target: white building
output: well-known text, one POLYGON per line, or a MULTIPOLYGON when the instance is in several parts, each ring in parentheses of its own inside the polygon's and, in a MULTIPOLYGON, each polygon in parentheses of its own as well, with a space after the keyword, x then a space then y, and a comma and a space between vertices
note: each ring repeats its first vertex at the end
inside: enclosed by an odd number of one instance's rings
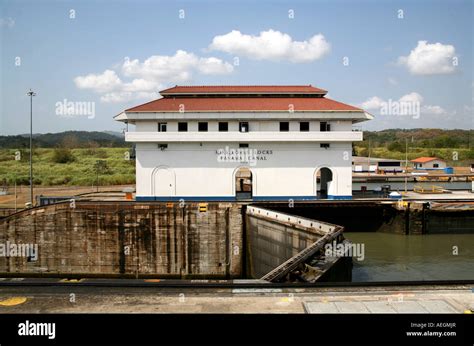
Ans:
POLYGON ((446 161, 443 160, 436 157, 420 157, 410 161, 413 163, 413 168, 419 170, 436 170, 445 169, 446 167, 446 161))
POLYGON ((238 199, 269 200, 307 200, 319 198, 342 199, 351 199, 352 183, 352 142, 362 140, 362 132, 351 130, 354 123, 372 119, 371 115, 358 108, 326 98, 327 91, 310 86, 177 86, 160 92, 162 98, 129 109, 116 116, 116 120, 135 125, 135 131, 126 133, 126 141, 136 143, 136 200, 234 200, 238 199))
POLYGON ((401 160, 387 159, 383 158, 363 157, 353 156, 352 161, 353 167, 353 172, 356 173, 400 173, 404 171, 404 167, 401 160))

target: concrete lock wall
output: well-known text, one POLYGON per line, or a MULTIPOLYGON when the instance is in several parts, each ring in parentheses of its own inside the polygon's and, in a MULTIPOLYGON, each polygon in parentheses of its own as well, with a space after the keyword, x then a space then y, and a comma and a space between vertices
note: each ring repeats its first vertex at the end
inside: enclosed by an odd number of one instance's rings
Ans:
POLYGON ((315 242, 323 235, 334 229, 335 225, 325 223, 292 215, 266 209, 250 206, 248 206, 246 216, 247 254, 247 273, 249 277, 256 278, 260 278, 271 271, 315 242))
POLYGON ((177 203, 123 203, 115 202, 95 204, 91 202, 67 202, 22 212, 4 219, 0 221, 0 244, 38 244, 38 257, 36 261, 23 257, 0 257, 0 273, 51 274, 79 274, 96 275, 179 277, 206 277, 227 278, 240 277, 242 273, 242 225, 241 204, 211 203, 207 204, 187 203, 182 207, 177 203))

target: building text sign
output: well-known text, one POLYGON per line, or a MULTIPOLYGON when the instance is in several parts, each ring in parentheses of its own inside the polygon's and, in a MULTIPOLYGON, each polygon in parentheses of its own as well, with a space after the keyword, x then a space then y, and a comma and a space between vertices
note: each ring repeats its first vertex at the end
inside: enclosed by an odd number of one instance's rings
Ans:
POLYGON ((227 145, 225 148, 217 149, 216 152, 218 162, 231 162, 246 163, 251 166, 255 166, 258 161, 267 161, 269 156, 273 155, 273 150, 269 149, 262 149, 240 148, 229 148, 227 145))

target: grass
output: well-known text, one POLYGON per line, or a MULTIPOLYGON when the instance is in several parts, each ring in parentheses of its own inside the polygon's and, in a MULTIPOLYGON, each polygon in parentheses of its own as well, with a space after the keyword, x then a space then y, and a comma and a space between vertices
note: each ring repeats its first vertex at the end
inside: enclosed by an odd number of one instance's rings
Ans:
MULTIPOLYGON (((474 153, 473 149, 461 148, 425 148, 409 147, 408 152, 408 160, 412 160, 416 158, 424 156, 431 157, 437 157, 447 161, 448 166, 455 166, 453 167, 465 166, 474 161, 474 153), (454 159, 456 152, 457 154, 457 160, 454 159)), ((370 148, 371 157, 405 160, 405 152, 392 151, 382 145, 381 147, 370 148)), ((368 156, 367 148, 364 147, 356 146, 356 153, 360 156, 368 156)))
MULTIPOLYGON (((108 168, 99 175, 99 185, 112 185, 135 184, 135 161, 125 159, 126 148, 103 148, 71 149, 70 151, 74 158, 74 162, 64 163, 57 163, 56 149, 39 148, 34 150, 33 159, 33 173, 35 185, 48 186, 62 185, 79 186, 95 185, 97 182, 97 176, 95 168, 95 164, 99 159, 105 161, 108 168)), ((16 179, 16 184, 29 184, 29 154, 28 150, 21 150, 21 160, 15 160, 15 154, 19 150, 11 149, 0 149, 0 184, 6 181, 7 184, 13 185, 16 179)))
MULTIPOLYGON (((125 154, 128 148, 97 148, 69 149, 74 161, 66 163, 58 163, 58 149, 46 148, 39 148, 34 150, 33 160, 34 180, 34 185, 47 186, 67 185, 72 186, 86 186, 95 185, 97 177, 95 167, 97 160, 104 160, 108 169, 99 175, 99 185, 103 186, 133 184, 135 183, 135 162, 131 160, 125 160, 125 154)), ((0 149, 0 185, 4 182, 11 186, 16 180, 16 184, 29 184, 29 150, 21 150, 21 160, 15 160, 16 149, 0 149)), ((409 160, 422 156, 435 156, 446 160, 449 166, 462 166, 474 161, 473 149, 459 148, 416 148, 410 147, 408 156, 409 160), (453 152, 458 152, 458 160, 453 160, 453 152)), ((391 151, 384 146, 371 148, 371 156, 404 160, 405 152, 391 151)), ((361 156, 367 156, 367 148, 356 146, 356 153, 361 156)))

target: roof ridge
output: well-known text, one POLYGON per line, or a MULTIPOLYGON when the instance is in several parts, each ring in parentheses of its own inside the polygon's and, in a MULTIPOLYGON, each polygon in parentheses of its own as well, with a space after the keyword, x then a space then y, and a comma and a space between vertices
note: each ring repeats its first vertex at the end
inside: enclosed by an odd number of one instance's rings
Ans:
POLYGON ((310 85, 312 84, 306 85, 252 85, 222 84, 220 85, 176 85, 172 87, 160 90, 160 94, 178 94, 191 93, 202 94, 206 93, 211 94, 236 93, 244 93, 275 94, 279 93, 284 94, 327 94, 327 90, 310 85))
POLYGON ((302 87, 314 87, 313 85, 309 84, 310 85, 300 84, 215 84, 205 85, 202 84, 198 85, 176 85, 170 88, 177 87, 220 87, 224 86, 239 87, 243 86, 244 87, 250 86, 267 87, 286 87, 290 86, 295 87, 295 86, 302 87))

